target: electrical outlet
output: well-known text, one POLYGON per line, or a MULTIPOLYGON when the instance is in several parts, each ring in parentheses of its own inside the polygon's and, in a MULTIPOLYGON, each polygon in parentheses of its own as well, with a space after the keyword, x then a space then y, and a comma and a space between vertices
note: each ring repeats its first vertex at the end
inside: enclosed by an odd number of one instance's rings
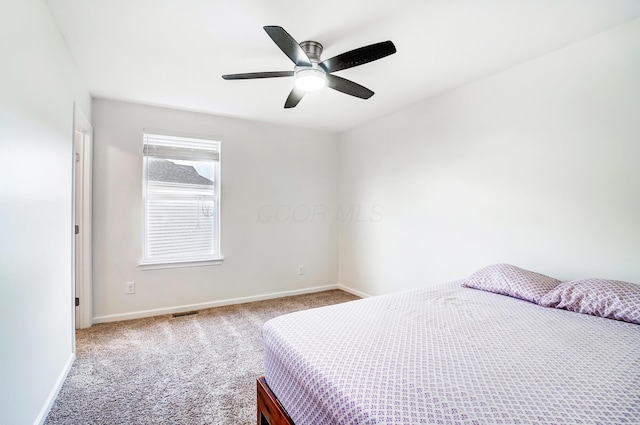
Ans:
POLYGON ((298 268, 298 275, 303 275, 304 273, 304 269, 303 265, 299 265, 298 268))
POLYGON ((134 294, 135 292, 135 284, 132 280, 131 282, 126 282, 126 294, 134 294))

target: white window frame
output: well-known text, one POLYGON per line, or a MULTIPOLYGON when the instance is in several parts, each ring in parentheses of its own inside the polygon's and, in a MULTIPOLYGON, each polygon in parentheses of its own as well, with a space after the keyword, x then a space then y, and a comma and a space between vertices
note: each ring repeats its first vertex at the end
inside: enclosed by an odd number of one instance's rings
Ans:
MULTIPOLYGON (((143 129, 143 175, 142 188, 143 192, 142 241, 142 259, 138 266, 143 270, 216 265, 222 263, 223 259, 220 248, 220 236, 221 232, 220 225, 221 153, 221 138, 215 137, 150 129, 143 129), (148 258, 147 239, 147 214, 148 200, 147 196, 148 168, 148 160, 149 156, 147 146, 150 137, 157 137, 167 139, 175 139, 178 145, 182 142, 187 142, 191 141, 211 144, 217 152, 217 161, 215 165, 214 184, 214 200, 215 216, 213 236, 214 253, 210 256, 203 256, 164 258, 160 259, 148 258)), ((177 147, 162 147, 165 152, 169 151, 168 156, 172 155, 171 150, 174 149, 176 153, 176 159, 198 159, 197 150, 193 149, 177 147), (193 156, 189 157, 191 151, 193 156)))

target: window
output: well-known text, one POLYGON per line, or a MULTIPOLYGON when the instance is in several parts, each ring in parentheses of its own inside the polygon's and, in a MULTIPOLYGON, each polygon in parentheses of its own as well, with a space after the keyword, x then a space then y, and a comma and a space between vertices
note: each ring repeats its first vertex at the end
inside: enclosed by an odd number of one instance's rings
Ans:
POLYGON ((220 260, 219 231, 220 141, 201 138, 176 136, 145 130, 144 137, 143 164, 144 226, 143 255, 142 265, 164 265, 168 266, 193 265, 220 260))

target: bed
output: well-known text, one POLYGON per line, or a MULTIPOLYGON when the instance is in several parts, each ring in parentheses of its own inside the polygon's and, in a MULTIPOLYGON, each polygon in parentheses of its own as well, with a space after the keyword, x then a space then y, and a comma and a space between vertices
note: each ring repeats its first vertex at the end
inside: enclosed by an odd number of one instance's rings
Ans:
POLYGON ((514 424, 640 424, 640 325, 553 308, 549 308, 508 296, 464 287, 458 281, 438 286, 376 297, 284 315, 268 321, 263 328, 265 375, 258 380, 258 425, 377 424, 509 425, 514 424))

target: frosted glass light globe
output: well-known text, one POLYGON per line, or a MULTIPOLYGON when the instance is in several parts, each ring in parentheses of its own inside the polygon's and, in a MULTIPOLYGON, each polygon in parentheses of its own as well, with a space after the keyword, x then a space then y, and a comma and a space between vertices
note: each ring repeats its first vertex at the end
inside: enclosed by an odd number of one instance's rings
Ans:
POLYGON ((326 81, 325 72, 319 69, 311 68, 306 68, 300 70, 295 73, 295 86, 299 89, 307 92, 311 91, 315 91, 320 89, 326 86, 326 81))

